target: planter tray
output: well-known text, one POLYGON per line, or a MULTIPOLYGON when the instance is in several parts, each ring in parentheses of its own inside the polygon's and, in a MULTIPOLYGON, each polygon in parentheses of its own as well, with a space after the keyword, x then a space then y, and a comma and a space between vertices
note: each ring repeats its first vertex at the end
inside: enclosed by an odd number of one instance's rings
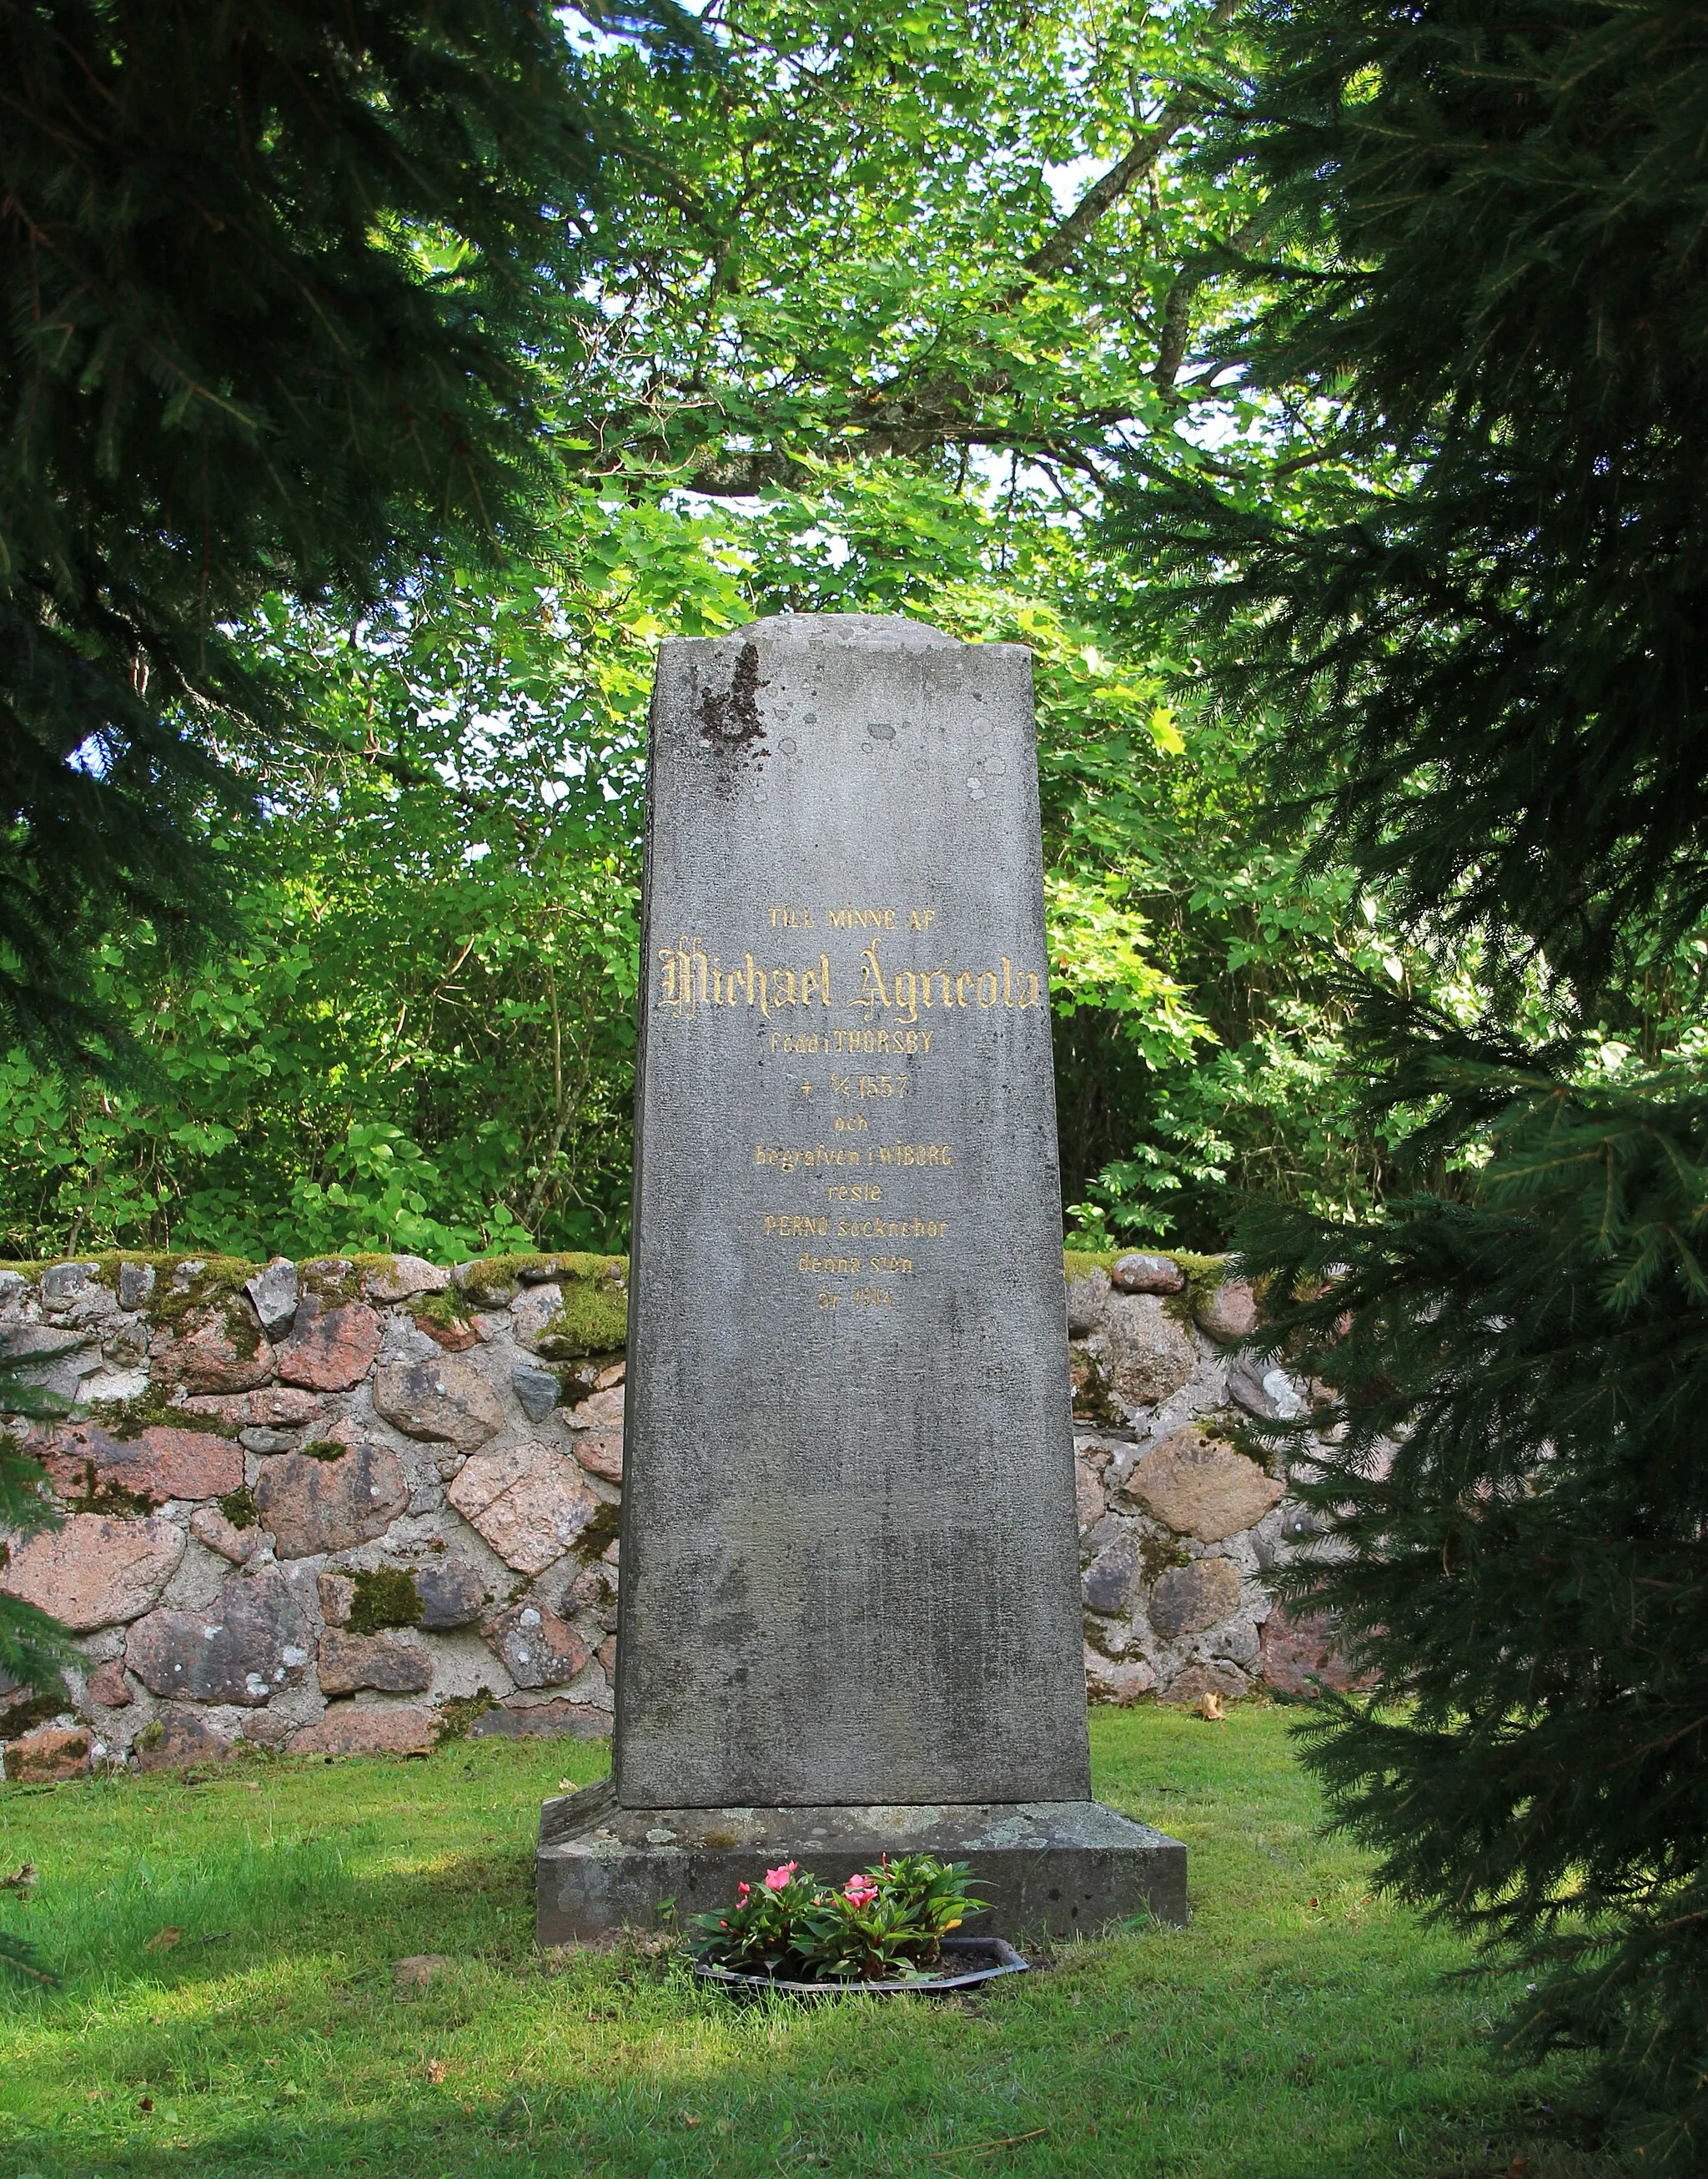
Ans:
POLYGON ((1005 1940, 995 1937, 947 1938, 941 1940, 939 1951, 967 1962, 961 1972, 940 1973, 922 1980, 853 1981, 789 1980, 697 1963, 693 1970, 697 1978, 724 1985, 753 1990, 770 1990, 813 1996, 846 1994, 935 1994, 981 1984, 1003 1976, 1029 1971, 1029 1963, 1005 1940))

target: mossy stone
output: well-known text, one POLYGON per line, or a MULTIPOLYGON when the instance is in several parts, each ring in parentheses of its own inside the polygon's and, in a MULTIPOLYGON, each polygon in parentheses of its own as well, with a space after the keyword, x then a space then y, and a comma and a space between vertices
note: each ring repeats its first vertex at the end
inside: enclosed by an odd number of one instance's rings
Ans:
MULTIPOLYGON (((535 1351, 547 1362, 561 1364, 622 1346, 627 1336, 627 1304, 626 1284, 599 1276, 590 1277, 560 1273, 564 1283, 562 1306, 545 1325, 535 1342, 535 1351)), ((585 1259, 598 1265, 602 1260, 585 1259)))
POLYGON ((242 1530, 259 1526, 259 1510, 252 1491, 246 1484, 216 1501, 218 1510, 233 1529, 242 1530))
POLYGON ((382 1567, 373 1570, 357 1571, 353 1576, 353 1593, 348 1619, 349 1632, 368 1636, 386 1628, 418 1625, 424 1615, 424 1603, 412 1572, 407 1569, 382 1567))

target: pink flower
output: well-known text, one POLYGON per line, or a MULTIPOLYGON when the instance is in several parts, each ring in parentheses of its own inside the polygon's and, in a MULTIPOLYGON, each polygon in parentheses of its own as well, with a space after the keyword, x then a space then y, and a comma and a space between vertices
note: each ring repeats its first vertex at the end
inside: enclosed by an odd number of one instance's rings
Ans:
POLYGON ((856 1909, 864 1907, 878 1896, 879 1886, 865 1874, 857 1872, 849 1877, 844 1889, 844 1896, 856 1909))
POLYGON ((741 1881, 738 1885, 738 1903, 745 1903, 749 1896, 750 1891, 750 1885, 745 1881, 741 1881))
POLYGON ((767 1888, 774 1891, 780 1891, 786 1888, 799 1867, 797 1862, 791 1860, 774 1869, 765 1872, 764 1882, 767 1888))

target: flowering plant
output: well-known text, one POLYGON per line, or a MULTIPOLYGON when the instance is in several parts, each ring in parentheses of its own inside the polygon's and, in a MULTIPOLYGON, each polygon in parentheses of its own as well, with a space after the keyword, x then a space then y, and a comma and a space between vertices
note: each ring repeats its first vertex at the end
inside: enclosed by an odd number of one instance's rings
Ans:
POLYGON ((883 1859, 877 1866, 851 1874, 840 1890, 822 1884, 791 1860, 765 1872, 762 1886, 740 1884, 736 1904, 724 1914, 698 1915, 690 1924, 689 1950, 701 1963, 788 1980, 838 1982, 925 1979, 939 1958, 941 1938, 986 1904, 966 1891, 969 1865, 916 1855, 883 1859))

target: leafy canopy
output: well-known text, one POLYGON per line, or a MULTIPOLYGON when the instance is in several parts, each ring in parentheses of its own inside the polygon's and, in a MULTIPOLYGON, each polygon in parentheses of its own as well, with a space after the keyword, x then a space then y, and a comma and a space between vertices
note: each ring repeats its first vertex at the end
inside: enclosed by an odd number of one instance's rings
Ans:
POLYGON ((1332 977, 1349 959, 1404 975, 1410 965, 1348 873, 1301 874, 1302 837, 1257 843, 1267 720, 1208 716, 1189 667, 1134 636, 1144 585, 1108 532, 1105 492, 1128 444, 1167 444, 1185 458, 1224 405, 1206 377, 1232 299, 1218 256, 1251 217, 1252 189, 1203 178, 1185 159, 1239 41, 1223 9, 1196 6, 1149 18, 1112 4, 922 6, 901 17, 742 2, 708 14, 718 66, 671 74, 621 41, 578 63, 596 111, 621 116, 624 146, 583 209, 588 273, 534 355, 561 470, 529 501, 527 549, 482 565, 455 554, 392 584, 377 605, 264 601, 233 632, 244 669, 316 723, 320 741, 248 739, 228 752, 260 818, 197 819, 237 889, 232 940, 193 971, 151 923, 112 928, 92 962, 96 992, 159 1069, 147 1089, 81 1090, 15 1052, 0 1064, 0 1244, 17 1254, 172 1243, 243 1253, 395 1245, 462 1254, 527 1228, 551 1246, 620 1246, 626 1224, 641 738, 653 649, 661 634, 714 633, 779 608, 911 612, 973 639, 1026 641, 1037 655, 1065 1185, 1120 1230, 1218 1244, 1226 1179, 1360 1208, 1380 1188, 1382 1148, 1349 1111, 1332 977))

